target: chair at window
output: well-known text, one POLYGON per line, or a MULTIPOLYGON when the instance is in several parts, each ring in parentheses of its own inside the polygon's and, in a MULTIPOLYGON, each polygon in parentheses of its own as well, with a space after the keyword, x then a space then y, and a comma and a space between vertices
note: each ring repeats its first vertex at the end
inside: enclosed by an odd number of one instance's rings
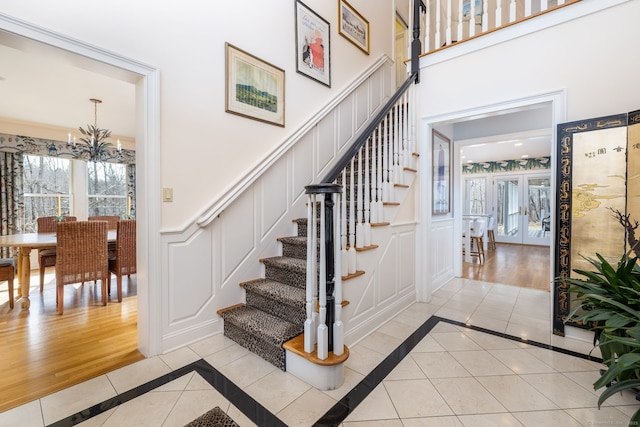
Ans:
POLYGON ((482 221, 475 220, 471 222, 470 229, 470 255, 473 257, 477 257, 480 263, 483 263, 485 258, 483 237, 484 233, 484 222, 482 221))
POLYGON ((487 236, 489 240, 488 243, 488 248, 494 250, 496 249, 495 234, 494 229, 495 231, 495 218, 492 214, 488 219, 487 232, 487 236))
POLYGON ((550 232, 550 216, 546 216, 546 217, 542 219, 541 224, 543 235, 545 238, 547 232, 550 232))
POLYGON ((92 216, 88 217, 89 222, 90 221, 107 221, 108 225, 107 224, 108 230, 115 230, 117 227, 118 222, 121 218, 118 216, 92 216))
POLYGON ((14 308, 14 288, 15 266, 14 260, 11 258, 2 258, 0 261, 0 282, 4 281, 8 281, 8 288, 9 306, 11 309, 14 308))
MULTIPOLYGON (((42 248, 38 250, 38 256, 40 279, 40 292, 43 292, 45 270, 46 268, 55 266, 56 262, 56 248, 42 248)), ((37 233, 52 233, 56 232, 56 227, 59 222, 56 216, 49 216, 45 217, 41 217, 37 218, 37 233)), ((66 216, 60 221, 76 221, 76 216, 66 216)))
POLYGON ((117 276, 117 289, 118 301, 122 303, 122 276, 126 275, 130 279, 131 274, 136 274, 136 219, 130 219, 128 220, 122 220, 118 222, 115 252, 111 252, 109 256, 109 267, 108 288, 110 293, 111 285, 111 272, 117 276))
POLYGON ((100 280, 102 285, 102 304, 107 305, 108 254, 107 249, 107 223, 103 221, 77 221, 73 222, 60 222, 57 226, 57 246, 56 279, 57 294, 56 298, 57 310, 59 314, 63 314, 64 296, 64 286, 68 284, 81 283, 100 280))

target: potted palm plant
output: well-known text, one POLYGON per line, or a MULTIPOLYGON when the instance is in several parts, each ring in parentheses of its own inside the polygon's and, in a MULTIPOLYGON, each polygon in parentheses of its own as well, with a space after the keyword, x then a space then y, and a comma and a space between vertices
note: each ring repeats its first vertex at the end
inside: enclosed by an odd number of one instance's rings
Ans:
MULTIPOLYGON (((640 267, 637 263, 637 257, 631 257, 626 254, 621 258, 615 267, 599 254, 596 254, 597 259, 587 259, 594 268, 593 271, 575 269, 574 271, 583 277, 562 279, 571 286, 570 290, 576 293, 578 304, 566 318, 589 326, 594 332, 594 343, 601 351, 603 362, 606 367, 601 376, 594 384, 595 391, 605 387, 598 400, 598 406, 616 393, 627 390, 636 392, 636 399, 640 399, 638 391, 640 387, 640 267)), ((631 418, 629 426, 637 426, 640 422, 640 408, 631 418)))

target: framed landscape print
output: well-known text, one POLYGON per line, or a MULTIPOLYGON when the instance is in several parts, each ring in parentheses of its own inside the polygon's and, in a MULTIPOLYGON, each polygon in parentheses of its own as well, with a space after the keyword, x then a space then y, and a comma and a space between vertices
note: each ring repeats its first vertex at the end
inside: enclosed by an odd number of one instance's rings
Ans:
POLYGON ((225 111, 231 113, 268 123, 284 127, 285 122, 284 105, 284 93, 285 71, 262 60, 226 42, 226 102, 225 111))
POLYGON ((331 86, 330 71, 330 24, 310 9, 302 2, 296 1, 295 5, 296 29, 296 68, 297 72, 313 79, 329 87, 331 86))
POLYGON ((450 157, 451 143, 449 139, 433 129, 432 134, 432 213, 435 215, 446 214, 450 212, 451 189, 451 178, 450 157))
POLYGON ((344 0, 339 0, 339 33, 348 40, 359 48, 368 55, 370 50, 369 22, 348 3, 344 0))

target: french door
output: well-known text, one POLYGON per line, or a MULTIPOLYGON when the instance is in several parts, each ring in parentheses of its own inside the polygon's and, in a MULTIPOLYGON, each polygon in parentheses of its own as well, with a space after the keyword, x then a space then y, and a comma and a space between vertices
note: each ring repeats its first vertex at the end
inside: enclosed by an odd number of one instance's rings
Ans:
POLYGON ((497 242, 523 244, 550 245, 551 237, 551 201, 550 174, 530 174, 496 175, 493 180, 494 194, 494 213, 496 220, 495 238, 497 242))

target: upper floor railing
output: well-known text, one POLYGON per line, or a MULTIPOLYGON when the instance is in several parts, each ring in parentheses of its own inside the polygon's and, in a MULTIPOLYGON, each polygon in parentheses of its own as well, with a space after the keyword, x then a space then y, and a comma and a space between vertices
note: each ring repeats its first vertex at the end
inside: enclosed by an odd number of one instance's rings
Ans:
POLYGON ((420 37, 422 48, 422 54, 434 52, 460 42, 468 40, 504 27, 512 25, 581 1, 582 0, 421 0, 420 27, 420 37))

